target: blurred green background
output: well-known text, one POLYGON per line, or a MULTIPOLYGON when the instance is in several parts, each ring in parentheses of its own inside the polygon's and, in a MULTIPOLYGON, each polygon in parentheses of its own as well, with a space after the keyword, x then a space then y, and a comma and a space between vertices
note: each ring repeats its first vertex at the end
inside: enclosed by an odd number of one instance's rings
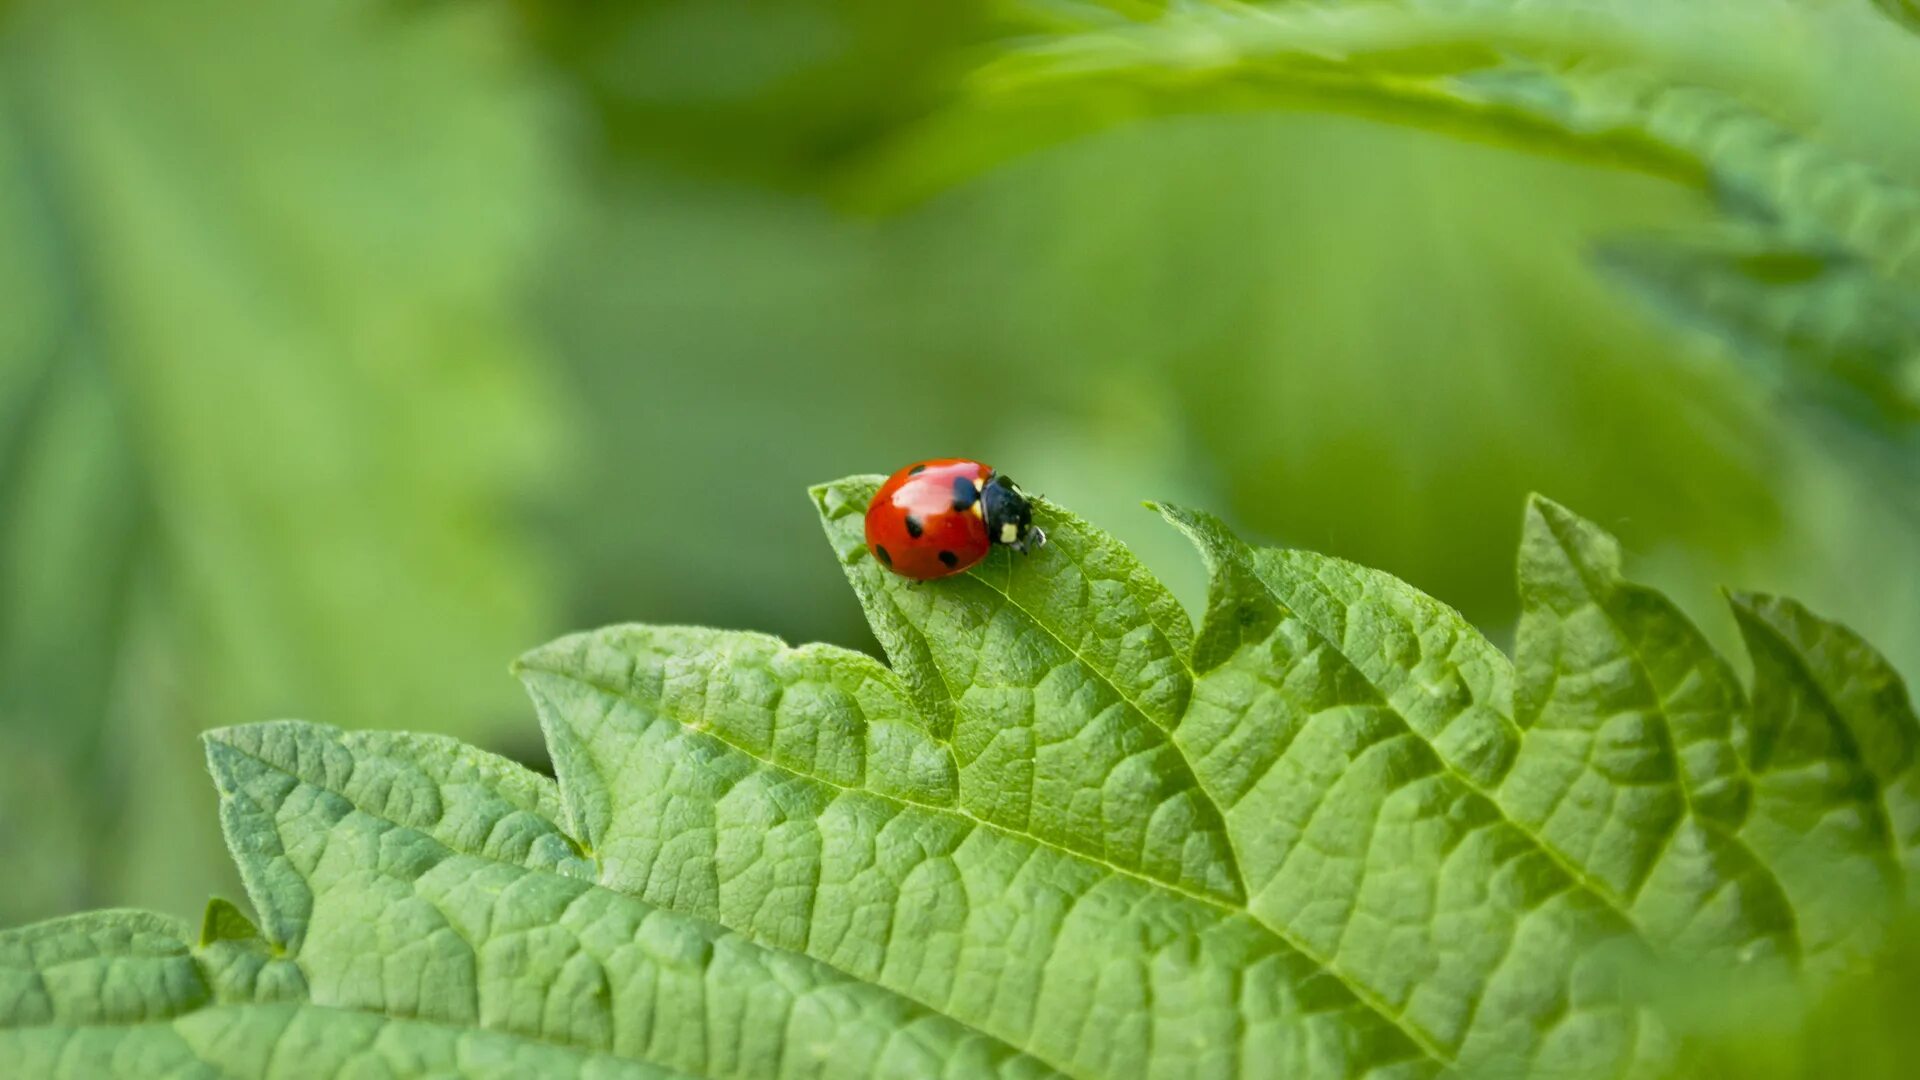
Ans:
MULTIPOLYGON (((1083 5, 804 0, 243 3, 239 0, 0 0, 0 867, 0 926, 86 907, 131 903, 188 914, 212 891, 235 893, 193 732, 272 716, 446 732, 537 762, 538 732, 505 666, 521 650, 565 630, 621 620, 710 624, 871 646, 802 491, 808 483, 943 453, 982 457, 1118 533, 1190 601, 1203 586, 1196 560, 1139 499, 1210 506, 1258 536, 1383 566, 1450 602, 1503 640, 1513 613, 1512 558, 1523 494, 1542 490, 1621 534, 1638 575, 1672 590, 1725 642, 1718 584, 1789 592, 1865 633, 1911 678, 1920 674, 1920 472, 1911 425, 1920 304, 1827 248, 1743 255, 1728 278, 1722 248, 1633 247, 1637 237, 1702 235, 1735 217, 1714 185, 1324 109, 1238 96, 1168 108, 1092 86, 1067 112, 978 107, 968 72, 1083 5)), ((1920 178, 1920 42, 1862 2, 1746 5, 1732 36, 1668 27, 1688 63, 1737 58, 1732 86, 1774 79, 1780 106, 1886 177, 1920 178)))

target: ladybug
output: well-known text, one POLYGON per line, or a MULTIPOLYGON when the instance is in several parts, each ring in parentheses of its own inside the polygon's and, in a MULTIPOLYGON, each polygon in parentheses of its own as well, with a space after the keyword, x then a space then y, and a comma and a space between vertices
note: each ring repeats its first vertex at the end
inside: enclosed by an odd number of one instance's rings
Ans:
POLYGON ((984 463, 966 459, 946 458, 921 461, 892 474, 880 488, 865 511, 865 537, 870 552, 885 568, 916 581, 932 580, 960 573, 982 560, 996 543, 1024 553, 1045 543, 1044 531, 1033 525, 1031 501, 1012 480, 984 463))

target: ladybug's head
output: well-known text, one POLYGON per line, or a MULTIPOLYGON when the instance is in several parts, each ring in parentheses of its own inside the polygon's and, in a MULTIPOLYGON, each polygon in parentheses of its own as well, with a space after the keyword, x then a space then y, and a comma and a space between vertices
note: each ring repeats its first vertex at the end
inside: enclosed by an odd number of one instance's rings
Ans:
POLYGON ((1012 480, 1002 474, 995 474, 980 492, 982 513, 991 541, 996 544, 1006 545, 1024 553, 1045 543, 1045 532, 1033 525, 1031 501, 1012 480))

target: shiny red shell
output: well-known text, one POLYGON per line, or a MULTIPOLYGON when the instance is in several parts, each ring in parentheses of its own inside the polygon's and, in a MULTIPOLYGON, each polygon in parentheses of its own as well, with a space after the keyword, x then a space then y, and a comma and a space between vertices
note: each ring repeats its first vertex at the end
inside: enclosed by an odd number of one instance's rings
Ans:
POLYGON ((865 536, 868 549, 883 566, 913 580, 931 580, 963 572, 988 555, 991 545, 978 492, 994 475, 993 468, 977 461, 950 458, 925 460, 901 469, 886 480, 868 506, 865 517, 865 536), (956 482, 973 490, 972 498, 957 494, 956 482))

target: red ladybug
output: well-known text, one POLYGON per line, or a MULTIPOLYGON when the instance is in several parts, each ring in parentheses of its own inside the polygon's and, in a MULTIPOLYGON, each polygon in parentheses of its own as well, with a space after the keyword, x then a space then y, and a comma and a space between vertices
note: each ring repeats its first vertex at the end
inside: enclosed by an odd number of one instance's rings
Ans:
POLYGON ((1031 500, 1009 478, 983 463, 965 459, 948 458, 922 461, 897 471, 880 487, 865 513, 865 535, 868 549, 884 567, 913 580, 932 580, 962 572, 982 560, 996 542, 1024 553, 1045 543, 1045 534, 1032 524, 1031 500))

